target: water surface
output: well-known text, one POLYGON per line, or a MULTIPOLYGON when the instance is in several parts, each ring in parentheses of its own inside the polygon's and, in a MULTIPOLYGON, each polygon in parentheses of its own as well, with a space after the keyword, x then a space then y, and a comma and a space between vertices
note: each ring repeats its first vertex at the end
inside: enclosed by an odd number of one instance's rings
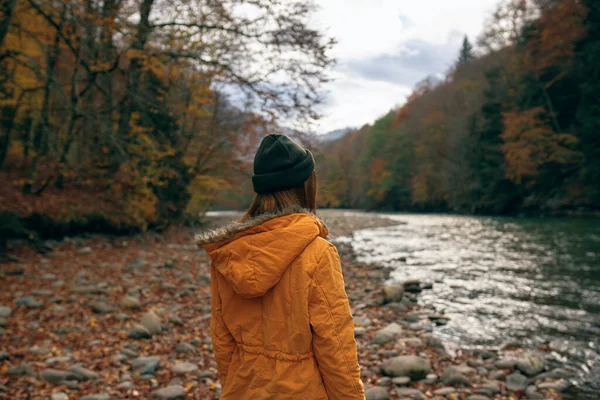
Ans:
POLYGON ((597 400, 600 395, 600 221, 596 219, 516 219, 437 215, 384 214, 400 223, 396 226, 354 232, 353 246, 362 261, 382 264, 393 268, 392 279, 399 281, 416 278, 434 283, 433 290, 422 292, 422 302, 433 305, 451 318, 447 325, 436 329, 437 335, 447 342, 470 346, 496 346, 506 341, 517 340, 529 347, 534 347, 547 343, 552 347, 551 357, 556 363, 565 364, 577 370, 577 383, 582 387, 580 398, 597 400))

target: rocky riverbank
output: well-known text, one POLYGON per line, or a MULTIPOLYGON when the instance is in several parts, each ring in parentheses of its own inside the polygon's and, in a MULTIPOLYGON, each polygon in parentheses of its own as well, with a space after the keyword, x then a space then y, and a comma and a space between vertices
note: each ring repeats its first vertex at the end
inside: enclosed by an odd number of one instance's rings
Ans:
MULTIPOLYGON (((37 398, 54 400, 75 399, 218 399, 220 389, 212 353, 209 329, 210 315, 210 281, 208 257, 191 245, 194 229, 175 228, 161 234, 150 233, 124 238, 95 237, 67 239, 59 242, 48 241, 38 250, 18 241, 9 245, 11 262, 0 264, 1 289, 0 294, 0 398, 13 399, 37 398)), ((533 351, 483 349, 474 353, 459 352, 452 358, 435 337, 435 324, 444 324, 445 316, 417 302, 419 292, 429 287, 426 283, 413 281, 394 286, 385 286, 389 270, 357 262, 350 246, 340 241, 338 248, 343 261, 346 286, 355 318, 359 355, 369 399, 433 398, 438 399, 557 399, 569 385, 570 372, 562 369, 550 370, 545 361, 544 348, 533 351)), ((339 211, 324 211, 321 216, 327 221, 334 239, 360 229, 397 224, 386 219, 339 211)), ((233 219, 230 215, 210 223, 214 225, 233 219)))

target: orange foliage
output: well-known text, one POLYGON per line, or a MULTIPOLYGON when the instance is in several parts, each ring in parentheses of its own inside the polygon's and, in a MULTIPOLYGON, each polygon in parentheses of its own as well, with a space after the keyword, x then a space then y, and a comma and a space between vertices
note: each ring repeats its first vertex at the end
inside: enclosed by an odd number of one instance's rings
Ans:
POLYGON ((546 110, 540 106, 521 112, 504 113, 505 130, 501 136, 504 142, 502 149, 504 153, 506 162, 505 171, 507 178, 519 184, 526 178, 535 178, 539 173, 540 167, 549 163, 556 163, 564 165, 577 163, 581 161, 582 154, 572 149, 577 142, 575 135, 564 133, 556 133, 546 120, 547 114, 546 110))

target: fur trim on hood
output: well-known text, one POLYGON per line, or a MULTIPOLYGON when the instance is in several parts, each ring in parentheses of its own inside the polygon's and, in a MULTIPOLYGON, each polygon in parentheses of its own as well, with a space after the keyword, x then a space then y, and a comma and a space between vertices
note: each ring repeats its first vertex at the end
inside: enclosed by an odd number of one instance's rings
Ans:
POLYGON ((273 219, 293 214, 308 214, 317 219, 327 231, 326 224, 310 210, 297 206, 289 207, 277 212, 271 212, 260 215, 242 222, 234 221, 229 224, 219 228, 196 234, 194 238, 194 243, 198 246, 202 246, 207 244, 216 243, 229 239, 237 234, 246 230, 263 224, 273 219))

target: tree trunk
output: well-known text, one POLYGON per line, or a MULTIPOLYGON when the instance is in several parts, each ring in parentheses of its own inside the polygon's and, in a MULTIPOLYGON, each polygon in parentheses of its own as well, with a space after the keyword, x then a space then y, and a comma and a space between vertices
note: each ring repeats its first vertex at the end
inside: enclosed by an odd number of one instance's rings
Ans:
MULTIPOLYGON (((127 143, 128 139, 129 127, 132 113, 138 96, 140 81, 140 75, 141 61, 135 54, 130 62, 127 74, 127 78, 126 91, 121 108, 118 130, 118 139, 127 143)), ((131 49, 139 51, 143 51, 145 45, 147 41, 150 30, 149 16, 151 11, 154 0, 143 0, 140 6, 140 20, 137 31, 136 38, 132 44, 131 49)))

